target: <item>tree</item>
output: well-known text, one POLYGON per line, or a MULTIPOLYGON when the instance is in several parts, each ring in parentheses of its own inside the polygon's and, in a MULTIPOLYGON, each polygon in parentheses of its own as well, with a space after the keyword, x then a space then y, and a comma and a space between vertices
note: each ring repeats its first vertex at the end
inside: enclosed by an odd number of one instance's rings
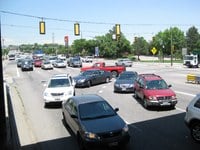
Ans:
POLYGON ((195 48, 196 49, 200 48, 200 33, 199 35, 198 30, 197 28, 193 26, 194 27, 189 28, 187 32, 186 33, 186 40, 187 44, 188 52, 192 52, 195 48))

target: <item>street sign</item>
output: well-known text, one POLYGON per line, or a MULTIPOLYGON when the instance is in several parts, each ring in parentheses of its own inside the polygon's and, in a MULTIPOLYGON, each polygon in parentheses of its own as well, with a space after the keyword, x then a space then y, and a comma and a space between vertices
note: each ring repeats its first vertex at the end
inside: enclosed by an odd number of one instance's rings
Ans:
POLYGON ((157 50, 154 46, 151 50, 152 54, 155 55, 157 51, 157 50))

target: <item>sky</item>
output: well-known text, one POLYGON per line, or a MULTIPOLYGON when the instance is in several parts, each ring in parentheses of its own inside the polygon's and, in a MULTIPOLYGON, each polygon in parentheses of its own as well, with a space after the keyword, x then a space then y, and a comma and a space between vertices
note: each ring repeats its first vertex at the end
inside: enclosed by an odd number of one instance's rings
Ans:
POLYGON ((190 27, 195 26, 200 32, 200 1, 198 0, 0 0, 1 33, 1 39, 4 46, 13 45, 30 44, 39 43, 37 44, 52 43, 64 44, 64 37, 69 36, 69 44, 73 43, 74 40, 83 38, 88 40, 93 39, 97 36, 101 36, 106 34, 113 28, 115 24, 120 24, 121 31, 132 44, 135 36, 144 37, 147 41, 152 39, 154 35, 171 27, 179 27, 185 34, 190 27), (44 35, 39 34, 39 22, 42 21, 42 17, 46 25, 46 34, 44 35), (74 23, 78 22, 80 25, 81 36, 74 36, 74 23), (13 15, 15 14, 22 14, 20 15, 13 15))

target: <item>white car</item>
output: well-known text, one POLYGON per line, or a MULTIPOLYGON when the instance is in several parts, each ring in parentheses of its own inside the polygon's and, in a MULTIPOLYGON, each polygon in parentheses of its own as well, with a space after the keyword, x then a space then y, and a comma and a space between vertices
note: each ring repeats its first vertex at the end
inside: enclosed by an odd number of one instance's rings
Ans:
POLYGON ((192 138, 197 142, 200 143, 200 94, 197 94, 195 98, 193 98, 193 99, 189 104, 186 109, 185 122, 186 124, 189 128, 190 129, 192 138))
POLYGON ((43 61, 41 67, 41 69, 45 69, 45 70, 49 69, 53 69, 53 66, 50 61, 43 61))
POLYGON ((130 67, 132 66, 132 61, 130 59, 126 58, 121 58, 123 59, 117 59, 119 60, 115 63, 117 67, 118 66, 123 65, 123 66, 130 67))
POLYGON ((56 103, 64 101, 71 97, 75 95, 75 83, 73 79, 70 75, 64 74, 60 74, 52 76, 48 82, 47 86, 43 93, 43 97, 45 105, 45 107, 50 103, 56 103))
POLYGON ((61 68, 66 68, 66 64, 63 60, 57 59, 59 60, 56 60, 53 64, 54 67, 61 68))

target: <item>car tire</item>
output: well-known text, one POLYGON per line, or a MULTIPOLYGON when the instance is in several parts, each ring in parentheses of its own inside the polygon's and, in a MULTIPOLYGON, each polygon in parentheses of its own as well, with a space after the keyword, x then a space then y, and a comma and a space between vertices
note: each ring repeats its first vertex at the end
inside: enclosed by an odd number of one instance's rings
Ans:
POLYGON ((194 140, 199 143, 200 143, 200 122, 194 122, 191 126, 190 130, 191 128, 191 135, 194 140))
POLYGON ((105 82, 108 83, 109 83, 110 79, 111 78, 107 77, 106 78, 105 82))
POLYGON ((116 78, 118 76, 118 72, 116 71, 112 71, 111 73, 113 78, 116 78))
POLYGON ((146 100, 144 98, 143 100, 143 104, 144 108, 148 109, 149 106, 148 105, 146 100))
POLYGON ((77 139, 78 145, 80 150, 86 150, 84 144, 84 143, 80 135, 80 134, 77 135, 77 139))
POLYGON ((87 87, 90 87, 91 85, 91 81, 87 81, 87 87))

